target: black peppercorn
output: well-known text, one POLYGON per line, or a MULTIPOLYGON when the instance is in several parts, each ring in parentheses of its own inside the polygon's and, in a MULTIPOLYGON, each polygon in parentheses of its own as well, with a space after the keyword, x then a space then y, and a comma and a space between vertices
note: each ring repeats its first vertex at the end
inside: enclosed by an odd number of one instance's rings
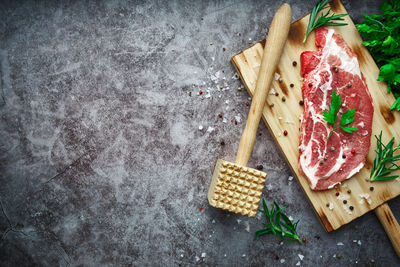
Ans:
POLYGON ((293 61, 292 64, 293 66, 297 66, 297 62, 295 61, 293 61))

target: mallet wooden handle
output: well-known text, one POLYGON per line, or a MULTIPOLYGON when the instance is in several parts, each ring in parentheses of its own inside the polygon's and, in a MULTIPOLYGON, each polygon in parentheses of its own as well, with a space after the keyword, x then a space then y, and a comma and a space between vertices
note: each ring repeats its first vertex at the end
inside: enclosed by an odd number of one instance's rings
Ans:
POLYGON ((380 221, 386 232, 398 257, 400 257, 400 228, 399 224, 395 218, 388 204, 384 203, 376 208, 375 209, 374 211, 380 221))
POLYGON ((236 158, 236 164, 246 166, 251 155, 255 142, 256 134, 266 99, 276 67, 278 64, 288 35, 291 19, 291 9, 289 5, 285 3, 277 10, 272 21, 265 44, 264 51, 258 76, 256 86, 248 116, 245 128, 242 134, 236 158))

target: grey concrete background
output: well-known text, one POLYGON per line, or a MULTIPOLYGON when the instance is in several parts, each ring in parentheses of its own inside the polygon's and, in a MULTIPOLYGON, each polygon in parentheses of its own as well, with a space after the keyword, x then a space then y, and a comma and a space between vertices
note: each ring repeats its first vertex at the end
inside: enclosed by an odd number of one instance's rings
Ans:
MULTIPOLYGON (((236 91, 242 82, 233 78, 235 71, 229 60, 233 55, 248 47, 249 42, 263 40, 267 28, 281 1, 28 1, 10 1, 0 3, 0 115, 0 233, 0 266, 148 265, 153 266, 180 265, 254 265, 313 266, 369 265, 372 258, 377 266, 394 266, 399 262, 384 231, 374 214, 370 213, 330 234, 325 232, 296 181, 289 181, 290 171, 264 124, 259 126, 259 134, 249 166, 262 165, 269 176, 263 194, 269 204, 276 199, 294 219, 300 219, 298 233, 308 239, 306 244, 284 243, 271 235, 253 241, 255 231, 262 227, 263 217, 252 219, 214 209, 208 205, 206 196, 215 162, 218 157, 233 161, 248 110, 246 90, 236 91), (197 95, 200 90, 209 91, 210 99, 197 95), (217 116, 220 112, 227 120, 226 124, 217 116), (297 254, 305 255, 302 262, 297 254), (333 257, 338 253, 342 254, 341 258, 333 257)), ((360 22, 361 14, 377 12, 380 1, 343 1, 355 21, 360 22)), ((294 21, 310 11, 315 1, 291 1, 294 21)), ((395 214, 400 219, 400 198, 389 202, 395 214)))

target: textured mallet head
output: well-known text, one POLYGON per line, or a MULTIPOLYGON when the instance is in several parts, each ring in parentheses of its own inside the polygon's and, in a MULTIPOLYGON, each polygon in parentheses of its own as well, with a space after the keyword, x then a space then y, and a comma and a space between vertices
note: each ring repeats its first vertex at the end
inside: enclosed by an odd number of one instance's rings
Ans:
POLYGON ((250 168, 238 165, 219 159, 218 158, 214 171, 210 187, 208 193, 208 199, 211 206, 255 218, 266 178, 266 173, 250 168))

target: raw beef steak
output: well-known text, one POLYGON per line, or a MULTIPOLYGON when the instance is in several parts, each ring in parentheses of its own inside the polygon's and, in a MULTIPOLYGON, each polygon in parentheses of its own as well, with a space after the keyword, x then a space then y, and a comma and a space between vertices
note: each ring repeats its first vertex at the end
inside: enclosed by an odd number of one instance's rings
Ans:
POLYGON ((372 99, 370 95, 366 84, 360 71, 359 64, 356 56, 340 35, 334 33, 332 29, 319 28, 315 31, 317 51, 306 51, 301 54, 301 73, 304 78, 302 93, 304 101, 304 109, 302 117, 299 150, 299 169, 307 178, 311 188, 315 190, 324 190, 329 189, 360 171, 364 165, 370 145, 373 111, 372 99), (357 127, 359 129, 352 133, 347 133, 340 129, 335 130, 328 141, 328 136, 333 127, 323 119, 323 110, 329 110, 333 90, 341 95, 342 105, 338 113, 336 126, 340 125, 340 119, 343 113, 355 107, 355 120, 347 126, 357 127))

